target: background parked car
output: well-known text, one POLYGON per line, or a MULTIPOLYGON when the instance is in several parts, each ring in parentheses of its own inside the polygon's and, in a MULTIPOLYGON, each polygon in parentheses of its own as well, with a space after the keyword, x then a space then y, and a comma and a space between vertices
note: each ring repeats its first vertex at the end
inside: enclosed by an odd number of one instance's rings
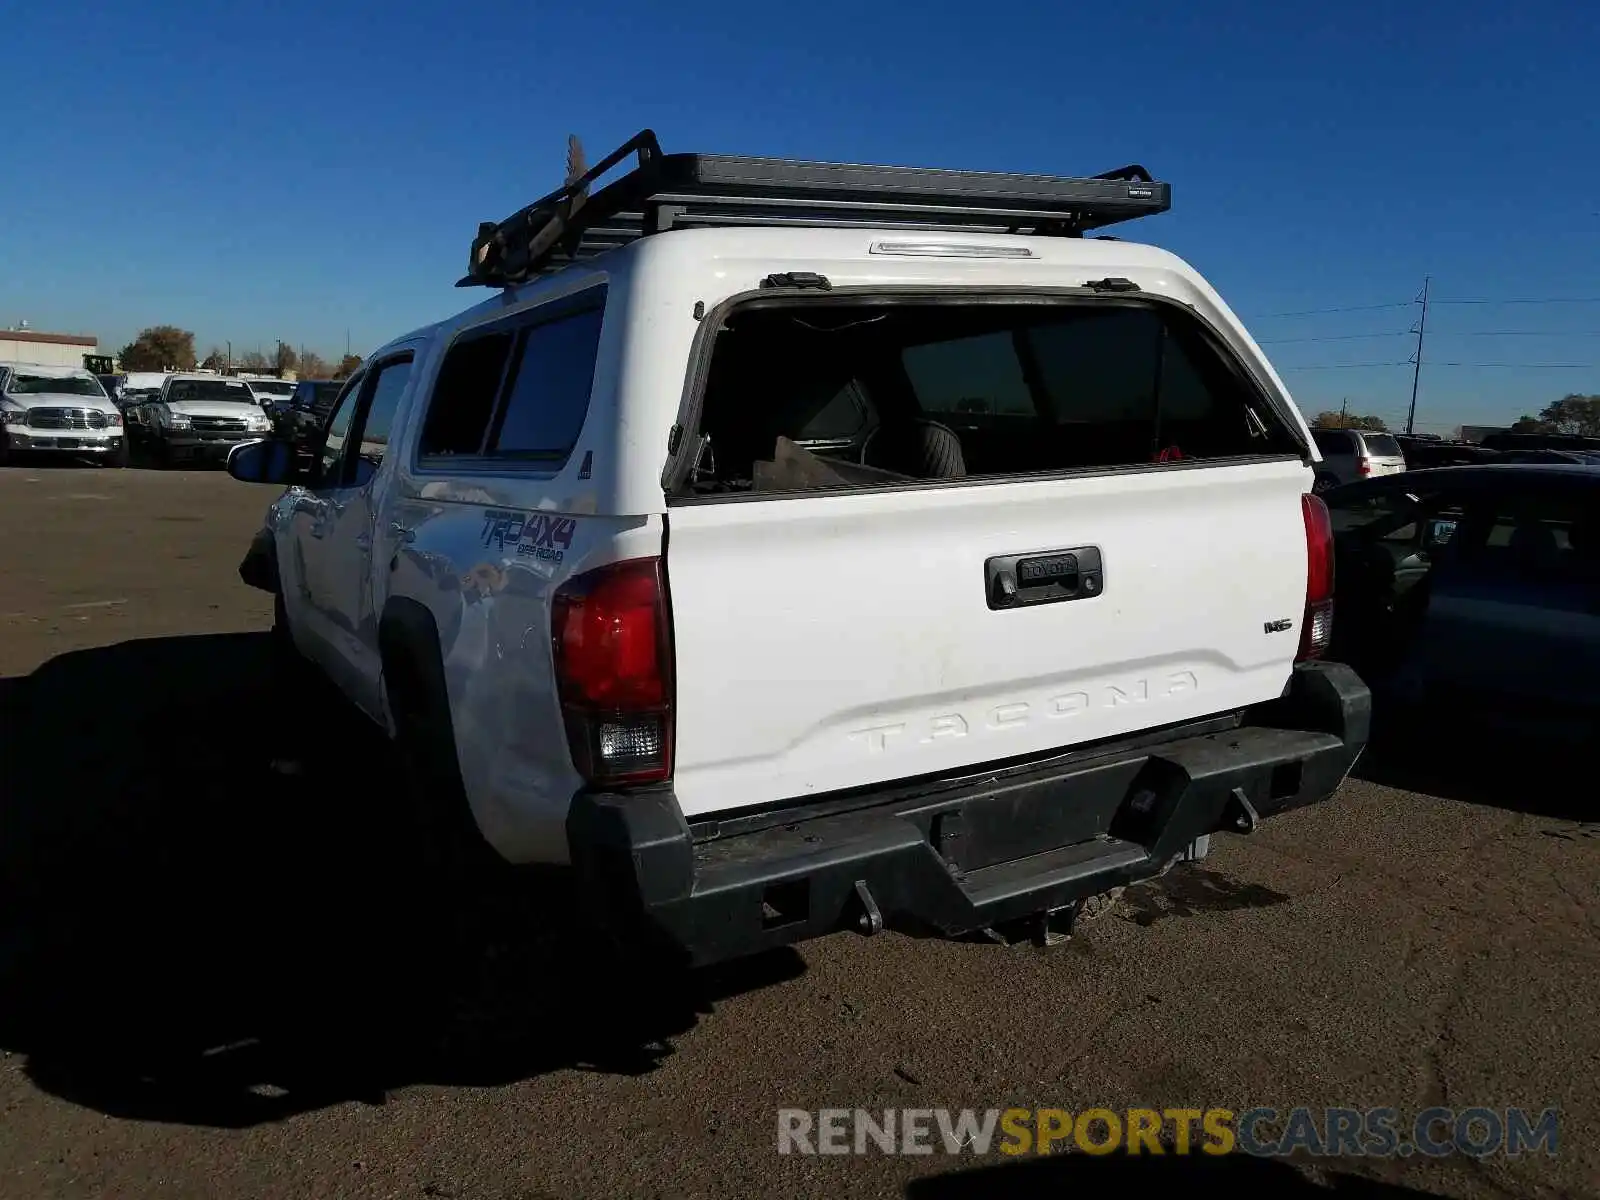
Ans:
POLYGON ((137 420, 129 424, 138 448, 151 455, 157 464, 164 465, 179 459, 222 461, 235 443, 269 435, 272 426, 243 380, 210 374, 175 374, 167 377, 158 397, 144 400, 137 406, 137 420))
POLYGON ((1600 472, 1588 466, 1505 464, 1431 469, 1349 485, 1324 493, 1336 538, 1336 615, 1330 656, 1355 666, 1373 689, 1380 731, 1387 720, 1409 723, 1427 711, 1433 724, 1462 721, 1586 739, 1600 731, 1600 694, 1592 682, 1600 673, 1600 472))
POLYGON ((1502 452, 1489 452, 1494 455, 1491 461, 1502 463, 1558 464, 1585 466, 1600 465, 1600 452, 1552 449, 1515 449, 1502 452))
POLYGON ((1587 436, 1552 433, 1525 433, 1495 432, 1484 437, 1482 445, 1487 449, 1499 452, 1526 450, 1554 450, 1593 453, 1600 452, 1600 438, 1587 436))
POLYGON ((274 416, 279 407, 287 406, 295 391, 296 385, 294 381, 274 378, 261 378, 247 377, 245 381, 265 412, 270 416, 274 416))
POLYGON ((301 440, 319 433, 344 385, 340 380, 302 379, 296 383, 287 405, 275 404, 273 412, 275 429, 278 435, 294 440, 301 440))
POLYGON ((88 458, 106 465, 125 466, 128 460, 128 446, 122 417, 94 374, 84 369, 22 363, 4 363, 0 365, 0 463, 22 455, 77 459, 88 458))
POLYGON ((1401 448, 1392 435, 1376 431, 1356 429, 1314 429, 1313 438, 1324 461, 1317 467, 1314 489, 1320 493, 1332 487, 1362 479, 1398 473, 1406 470, 1407 464, 1401 448))
POLYGON ((1401 449, 1408 470, 1455 465, 1467 465, 1495 460, 1496 452, 1473 443, 1447 440, 1437 437, 1413 436, 1394 434, 1394 439, 1401 449))

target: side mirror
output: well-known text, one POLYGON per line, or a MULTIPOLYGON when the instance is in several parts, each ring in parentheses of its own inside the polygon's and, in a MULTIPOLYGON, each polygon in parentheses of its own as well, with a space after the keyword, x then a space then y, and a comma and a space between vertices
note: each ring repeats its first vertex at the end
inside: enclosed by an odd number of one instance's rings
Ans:
POLYGON ((1455 531, 1457 523, 1454 519, 1440 518, 1429 520, 1425 525, 1423 543, 1425 549, 1432 550, 1439 548, 1447 544, 1455 531))
POLYGON ((292 450, 288 444, 274 439, 241 442, 230 451, 227 461, 227 470, 232 477, 243 482, 278 484, 289 484, 294 473, 292 450))

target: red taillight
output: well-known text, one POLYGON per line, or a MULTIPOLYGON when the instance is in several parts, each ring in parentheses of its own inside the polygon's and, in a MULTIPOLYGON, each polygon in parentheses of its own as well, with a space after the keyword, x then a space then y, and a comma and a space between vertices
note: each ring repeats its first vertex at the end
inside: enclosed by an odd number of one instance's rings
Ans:
POLYGON ((1324 501, 1313 493, 1302 494, 1302 506, 1307 552, 1307 575, 1306 598, 1298 660, 1316 659, 1325 652, 1331 639, 1334 604, 1334 545, 1330 514, 1324 501))
POLYGON ((1372 473, 1372 467, 1370 459, 1366 458, 1362 458, 1358 460, 1357 468, 1358 474, 1362 477, 1369 477, 1372 473))
POLYGON ((593 785, 659 782, 670 777, 672 749, 672 666, 663 563, 657 557, 622 561, 576 576, 559 587, 552 600, 552 643, 557 685, 574 766, 593 785))

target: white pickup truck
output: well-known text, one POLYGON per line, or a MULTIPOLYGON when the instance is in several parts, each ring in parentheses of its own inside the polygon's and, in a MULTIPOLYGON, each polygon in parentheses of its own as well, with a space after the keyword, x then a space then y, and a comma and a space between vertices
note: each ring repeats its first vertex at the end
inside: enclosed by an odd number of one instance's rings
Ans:
POLYGON ((0 363, 0 464, 26 455, 47 458, 84 458, 111 466, 127 466, 128 450, 122 416, 96 376, 85 369, 23 363, 0 363))
POLYGON ((1318 661, 1331 633, 1332 557, 1327 509, 1311 491, 1316 449, 1285 387, 1233 313, 1192 267, 1161 249, 1092 236, 1092 230, 1167 208, 1170 192, 1138 167, 1080 180, 661 153, 649 131, 503 223, 480 225, 465 284, 495 289, 480 305, 385 345, 349 380, 311 451, 268 440, 232 452, 235 478, 286 484, 240 574, 276 595, 278 635, 396 741, 418 794, 469 852, 486 845, 510 863, 571 865, 587 911, 692 963, 712 962, 844 928, 962 932, 1068 923, 1087 899, 1166 870, 1211 831, 1250 832, 1262 818, 1330 796, 1366 744, 1370 697, 1349 668, 1318 661), (627 155, 633 168, 590 192, 627 155))
POLYGON ((207 373, 171 373, 162 380, 159 392, 130 407, 130 432, 137 445, 163 466, 183 461, 218 461, 224 459, 234 446, 263 436, 272 430, 272 419, 263 411, 250 383, 242 379, 207 373))

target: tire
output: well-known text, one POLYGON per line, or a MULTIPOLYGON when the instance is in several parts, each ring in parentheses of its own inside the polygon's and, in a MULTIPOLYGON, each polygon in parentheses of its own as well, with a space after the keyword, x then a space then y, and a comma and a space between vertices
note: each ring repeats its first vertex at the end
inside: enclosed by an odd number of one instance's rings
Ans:
POLYGON ((384 675, 395 732, 391 745, 407 796, 407 809, 427 886, 451 892, 481 885, 487 878, 511 869, 480 833, 462 782, 441 664, 417 663, 414 649, 408 646, 384 653, 384 675))
POLYGON ((320 711, 324 686, 312 665, 300 653, 294 643, 281 593, 274 593, 274 620, 269 635, 269 697, 268 718, 275 737, 274 756, 284 762, 299 762, 305 747, 295 740, 304 734, 301 723, 293 718, 295 713, 320 711))
POLYGON ((105 466, 120 469, 127 468, 130 464, 131 458, 130 447, 125 436, 119 447, 109 455, 102 460, 105 466))

